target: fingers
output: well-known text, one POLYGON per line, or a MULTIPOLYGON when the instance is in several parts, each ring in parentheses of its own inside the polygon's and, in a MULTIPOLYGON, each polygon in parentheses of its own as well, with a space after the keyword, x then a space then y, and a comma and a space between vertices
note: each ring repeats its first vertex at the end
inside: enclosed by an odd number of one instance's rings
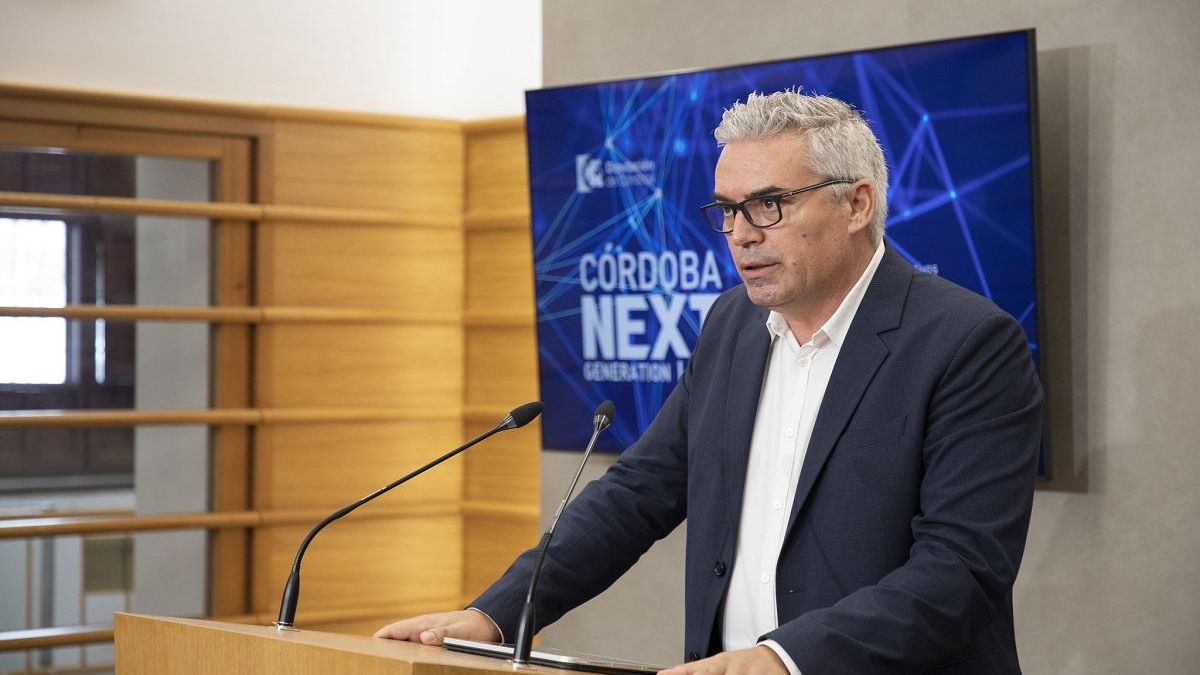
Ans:
POLYGON ((417 642, 425 642, 421 638, 422 634, 447 622, 444 614, 428 614, 394 622, 381 628, 375 633, 374 637, 417 642))
POLYGON ((415 642, 427 645, 441 645, 445 637, 450 637, 481 641, 497 641, 499 637, 496 629, 487 616, 477 611, 465 610, 461 611, 423 615, 394 622, 383 627, 374 633, 374 637, 415 642))
POLYGON ((436 626, 427 629, 420 632, 418 639, 422 644, 438 646, 442 644, 445 637, 450 634, 451 629, 447 626, 436 626))
POLYGON ((658 675, 788 675, 788 669, 769 647, 759 645, 748 649, 720 653, 711 657, 678 665, 659 672, 658 675))
POLYGON ((724 653, 704 659, 689 662, 677 665, 659 672, 657 675, 719 675, 724 672, 724 665, 720 663, 723 659, 724 653))

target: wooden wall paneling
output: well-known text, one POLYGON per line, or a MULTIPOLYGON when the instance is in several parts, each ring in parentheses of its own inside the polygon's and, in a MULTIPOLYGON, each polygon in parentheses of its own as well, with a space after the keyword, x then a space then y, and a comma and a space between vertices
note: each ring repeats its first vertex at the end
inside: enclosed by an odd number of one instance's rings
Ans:
MULTIPOLYGON (((506 503, 535 507, 539 506, 539 452, 530 452, 530 448, 537 448, 541 436, 540 419, 522 430, 516 430, 495 436, 477 448, 471 450, 467 456, 470 469, 464 475, 464 497, 469 502, 487 502, 506 503)), ((465 426, 464 437, 472 437, 491 427, 491 423, 467 422, 465 426)), ((528 400, 535 400, 536 396, 531 395, 528 400)))
POLYGON ((287 204, 399 209, 410 210, 415 216, 426 211, 445 214, 460 214, 462 209, 463 142, 460 127, 448 123, 444 129, 422 127, 414 129, 349 127, 332 124, 280 121, 274 128, 274 201, 287 204))
POLYGON ((532 320, 534 303, 532 249, 528 221, 515 225, 512 229, 494 230, 482 230, 468 229, 466 239, 466 308, 468 312, 491 312, 500 310, 524 312, 532 320))
MULTIPOLYGON (((412 321, 371 323, 270 322, 258 328, 255 388, 259 404, 278 409, 311 406, 396 406, 413 414, 403 421, 265 425, 256 429, 255 502, 258 507, 291 508, 320 504, 331 507, 353 500, 459 443, 463 394, 462 295, 462 137, 459 123, 353 127, 330 120, 280 120, 261 144, 267 169, 260 173, 264 203, 395 210, 418 223, 365 225, 342 222, 270 222, 260 229, 258 283, 261 304, 412 311, 412 321)), ((321 534, 306 557, 299 621, 303 622, 305 607, 327 609, 384 601, 444 600, 462 595, 462 462, 457 459, 380 500, 393 504, 444 504, 446 513, 373 522, 337 522, 321 534)), ((257 612, 274 608, 302 530, 267 526, 254 533, 253 605, 257 612)))
POLYGON ((465 542, 463 574, 463 603, 469 602, 500 576, 520 553, 537 545, 540 533, 537 520, 507 516, 472 515, 464 520, 464 538, 465 542))
MULTIPOLYGON (((215 615, 235 615, 249 611, 248 577, 249 529, 223 529, 211 532, 209 542, 209 613, 215 615)), ((221 425, 212 430, 211 511, 244 511, 250 507, 250 432, 245 426, 221 425)), ((252 304, 252 226, 249 222, 217 221, 214 225, 214 305, 243 307, 252 304)), ((221 323, 213 326, 214 388, 212 406, 216 408, 246 408, 253 404, 250 396, 251 348, 251 326, 239 323, 221 323)), ((252 194, 252 168, 249 142, 244 139, 229 139, 224 144, 223 155, 213 168, 216 199, 234 202, 250 201, 252 194)))
MULTIPOLYGON (((532 258, 529 230, 527 175, 523 119, 509 119, 466 125, 465 268, 465 402, 470 410, 504 410, 538 396, 532 258)), ((539 501, 540 424, 494 439, 494 446, 471 453, 466 460, 464 492, 467 510, 464 520, 463 602, 467 602, 500 575, 520 552, 536 544, 539 531, 536 515, 539 501)), ((463 423, 466 437, 487 427, 487 420, 474 418, 463 423)))
MULTIPOLYGON (((396 423, 340 424, 292 424, 266 425, 258 434, 264 464, 258 488, 263 497, 256 506, 261 509, 285 509, 327 507, 331 510, 362 496, 424 464, 459 444, 459 425, 455 418, 429 421, 408 421, 396 423), (328 461, 345 456, 345 452, 353 452, 353 461, 328 461), (317 466, 324 467, 319 473, 310 469, 317 466)), ((440 465, 418 479, 399 487, 363 508, 432 502, 444 503, 457 502, 462 491, 462 468, 460 458, 440 465)))
POLYGON ((417 411, 460 410, 463 396, 462 370, 463 364, 462 331, 458 326, 409 324, 392 325, 365 324, 339 325, 298 323, 263 326, 260 330, 259 350, 270 352, 272 372, 266 374, 272 381, 271 400, 259 403, 272 406, 410 406, 417 411))
POLYGON ((463 238, 461 229, 432 226, 420 229, 384 225, 272 224, 285 232, 287 236, 273 236, 271 268, 260 273, 272 290, 272 303, 280 305, 339 306, 382 308, 423 312, 460 312, 463 292, 463 238))
POLYGON ((523 118, 512 118, 485 124, 469 124, 466 129, 466 189, 465 210, 466 214, 528 211, 528 175, 524 123, 523 118))
MULTIPOLYGON (((303 627, 305 611, 394 603, 398 605, 417 600, 443 600, 462 587, 462 519, 458 513, 448 515, 380 520, 356 520, 353 515, 326 528, 313 542, 305 556, 302 577, 302 592, 297 624, 303 627)), ((264 556, 264 564, 255 566, 266 577, 254 580, 254 605, 262 611, 275 611, 297 546, 309 528, 305 526, 259 527, 255 539, 256 553, 264 556)))
POLYGON ((483 405, 494 404, 511 407, 538 397, 538 365, 536 355, 536 338, 533 326, 512 327, 474 327, 468 330, 466 349, 466 369, 468 381, 466 400, 467 405, 483 405))

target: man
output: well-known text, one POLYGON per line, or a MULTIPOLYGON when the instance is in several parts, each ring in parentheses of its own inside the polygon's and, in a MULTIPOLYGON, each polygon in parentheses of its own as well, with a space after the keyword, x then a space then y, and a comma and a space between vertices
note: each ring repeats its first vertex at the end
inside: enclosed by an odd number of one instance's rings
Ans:
MULTIPOLYGON (((882 244, 887 174, 879 144, 859 115, 841 101, 789 91, 749 98, 726 111, 715 137, 724 147, 715 171, 715 202, 703 208, 712 226, 724 232, 743 284, 724 293, 710 311, 687 371, 644 436, 600 479, 584 489, 562 518, 541 578, 537 616, 541 627, 605 589, 652 544, 687 518, 685 651, 689 662, 666 671, 671 675, 741 673, 824 675, 849 673, 1019 673, 1014 637, 1011 593, 1026 538, 1041 429, 1042 394, 1023 334, 1014 320, 986 300, 933 276, 920 274, 882 244)), ((380 629, 378 636, 437 644, 446 635, 493 641, 514 634, 532 562, 527 552, 467 610, 400 621, 380 629)))

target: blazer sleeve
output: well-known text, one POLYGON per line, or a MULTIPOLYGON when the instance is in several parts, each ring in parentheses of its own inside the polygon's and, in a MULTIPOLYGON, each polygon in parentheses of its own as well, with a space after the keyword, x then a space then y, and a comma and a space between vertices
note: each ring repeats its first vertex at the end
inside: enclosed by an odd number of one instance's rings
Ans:
MULTIPOLYGON (((690 365, 649 428, 635 444, 629 447, 603 477, 588 484, 565 509, 544 560, 535 603, 536 631, 554 622, 565 613, 604 591, 656 541, 670 533, 686 515, 687 468, 687 405, 692 375, 690 365)), ((520 555, 501 577, 468 606, 482 610, 492 618, 505 636, 514 636, 535 560, 532 549, 520 555)))
POLYGON ((805 613, 763 636, 781 644, 803 672, 825 675, 904 672, 960 654, 999 617, 1011 610, 1011 591, 1022 556, 1031 512, 1038 450, 1042 439, 1042 392, 1021 328, 1006 313, 984 317, 965 335, 932 393, 921 451, 924 469, 919 488, 920 509, 911 524, 913 540, 907 561, 873 585, 860 588, 829 607, 805 613))

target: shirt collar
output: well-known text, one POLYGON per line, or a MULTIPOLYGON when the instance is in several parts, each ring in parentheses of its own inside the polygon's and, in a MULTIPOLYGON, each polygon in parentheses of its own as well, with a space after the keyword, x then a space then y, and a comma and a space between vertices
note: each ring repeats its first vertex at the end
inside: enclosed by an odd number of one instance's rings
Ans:
MULTIPOLYGON (((882 259, 885 247, 881 239, 867 267, 832 315, 810 338, 813 346, 820 347, 831 342, 842 343, 865 294, 882 259)), ((782 337, 791 335, 791 331, 784 316, 776 311, 771 310, 766 322, 767 329, 773 337, 782 337)))

